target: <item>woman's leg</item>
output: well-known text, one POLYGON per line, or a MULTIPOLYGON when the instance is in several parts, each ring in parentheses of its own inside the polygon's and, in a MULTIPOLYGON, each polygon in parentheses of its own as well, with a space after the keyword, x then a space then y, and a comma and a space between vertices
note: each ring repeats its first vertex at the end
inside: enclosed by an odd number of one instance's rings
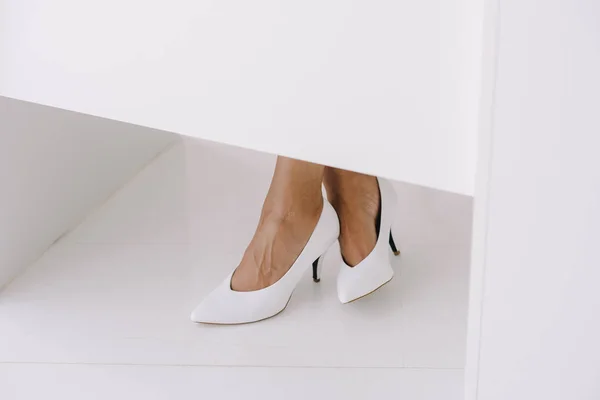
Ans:
POLYGON ((340 222, 340 235, 339 239, 342 256, 349 266, 354 266, 361 262, 373 249, 377 241, 376 220, 379 212, 380 202, 378 183, 376 177, 349 171, 327 167, 324 173, 324 181, 327 192, 328 199, 337 212, 340 222))
POLYGON ((279 156, 277 161, 271 184, 265 200, 257 230, 232 278, 232 289, 238 291, 251 291, 261 289, 271 285, 277 281, 287 272, 301 252, 309 239, 319 219, 323 205, 321 186, 323 180, 324 166, 279 156))

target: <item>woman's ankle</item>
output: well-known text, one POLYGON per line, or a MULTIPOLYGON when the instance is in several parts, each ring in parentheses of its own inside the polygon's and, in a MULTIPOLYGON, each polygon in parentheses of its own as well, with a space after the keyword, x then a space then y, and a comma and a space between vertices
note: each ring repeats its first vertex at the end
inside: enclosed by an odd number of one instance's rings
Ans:
POLYGON ((336 211, 340 221, 340 243, 342 256, 348 265, 354 266, 367 257, 375 245, 377 239, 376 222, 379 213, 380 203, 380 194, 376 177, 347 171, 332 169, 326 169, 325 174, 325 184, 329 200, 336 211))
POLYGON ((264 204, 261 216, 261 220, 273 222, 288 223, 301 222, 305 219, 311 219, 320 216, 323 206, 323 198, 320 192, 318 196, 313 195, 300 197, 296 198, 290 197, 286 199, 268 199, 264 204))

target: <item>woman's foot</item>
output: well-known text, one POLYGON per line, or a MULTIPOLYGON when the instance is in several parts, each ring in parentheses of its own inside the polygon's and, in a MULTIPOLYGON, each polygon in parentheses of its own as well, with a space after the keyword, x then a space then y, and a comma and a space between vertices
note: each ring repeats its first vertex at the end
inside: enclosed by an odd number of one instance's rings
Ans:
POLYGON ((231 286, 234 291, 252 291, 265 288, 277 282, 291 267, 306 245, 319 219, 323 206, 321 187, 324 167, 315 164, 279 157, 271 185, 265 201, 257 229, 239 265, 232 276, 231 286))
POLYGON ((337 212, 340 222, 340 234, 339 241, 342 256, 346 264, 352 267, 357 265, 369 255, 375 246, 377 239, 376 220, 379 214, 380 198, 378 183, 376 177, 333 168, 326 168, 324 176, 324 180, 329 200, 337 212))

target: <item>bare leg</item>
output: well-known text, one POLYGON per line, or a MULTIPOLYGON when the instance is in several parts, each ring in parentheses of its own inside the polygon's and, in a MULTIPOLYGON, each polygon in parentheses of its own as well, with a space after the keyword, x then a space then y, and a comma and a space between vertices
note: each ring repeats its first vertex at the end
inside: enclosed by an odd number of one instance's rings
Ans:
POLYGON ((319 219, 323 205, 321 186, 323 180, 324 166, 287 158, 279 156, 277 161, 271 184, 265 200, 257 230, 232 278, 232 289, 238 291, 252 291, 267 287, 278 281, 290 268, 307 243, 319 219))
POLYGON ((339 169, 326 167, 324 175, 324 181, 329 200, 335 209, 340 219, 340 244, 342 256, 349 266, 355 266, 368 256, 375 246, 377 240, 376 219, 378 215, 380 199, 378 184, 376 177, 339 169))

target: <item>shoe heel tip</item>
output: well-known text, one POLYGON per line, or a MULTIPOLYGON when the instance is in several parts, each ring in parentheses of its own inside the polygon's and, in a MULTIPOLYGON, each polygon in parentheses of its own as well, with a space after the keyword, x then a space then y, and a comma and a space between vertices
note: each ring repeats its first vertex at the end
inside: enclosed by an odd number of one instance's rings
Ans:
POLYGON ((396 256, 399 256, 400 255, 400 251, 395 251, 392 253, 396 256))
POLYGON ((313 278, 313 280, 315 283, 319 283, 320 282, 320 278, 313 278))

